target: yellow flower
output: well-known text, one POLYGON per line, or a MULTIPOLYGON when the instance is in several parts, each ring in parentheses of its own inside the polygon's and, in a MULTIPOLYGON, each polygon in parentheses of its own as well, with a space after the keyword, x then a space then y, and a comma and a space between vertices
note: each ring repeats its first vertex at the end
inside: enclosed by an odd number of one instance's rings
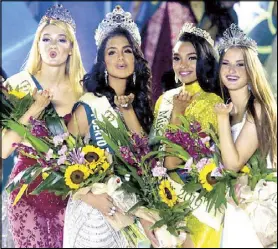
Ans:
POLYGON ((43 172, 42 175, 43 180, 45 180, 49 175, 49 173, 43 172))
POLYGON ((176 203, 178 199, 176 194, 175 192, 171 186, 169 181, 167 180, 162 180, 159 187, 159 194, 163 202, 166 203, 169 207, 173 207, 176 203))
POLYGON ((204 166, 202 170, 200 171, 199 176, 199 180, 203 187, 205 189, 209 192, 212 191, 213 188, 212 183, 214 183, 212 179, 210 177, 211 172, 216 168, 216 166, 214 162, 213 162, 204 166))
POLYGON ((250 169, 246 164, 240 171, 247 174, 250 174, 250 169))
POLYGON ((106 151, 97 147, 95 147, 91 145, 86 145, 86 146, 82 148, 82 152, 84 153, 84 157, 86 161, 89 165, 90 169, 96 169, 96 167, 100 164, 102 164, 106 159, 105 152, 106 151))
POLYGON ((72 189, 78 189, 83 181, 89 177, 90 173, 90 172, 89 168, 84 165, 76 164, 75 164, 68 167, 67 168, 65 172, 65 177, 64 175, 66 185, 67 185, 72 189))
POLYGON ((12 90, 7 93, 11 95, 12 95, 18 98, 19 99, 21 99, 26 96, 26 93, 15 90, 12 90))

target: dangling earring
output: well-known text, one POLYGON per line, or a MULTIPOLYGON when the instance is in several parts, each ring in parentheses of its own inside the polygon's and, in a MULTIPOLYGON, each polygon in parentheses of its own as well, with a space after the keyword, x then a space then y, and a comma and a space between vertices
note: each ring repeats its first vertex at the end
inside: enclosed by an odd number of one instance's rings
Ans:
POLYGON ((177 85, 179 82, 179 80, 176 74, 175 75, 175 81, 177 85))
POLYGON ((108 73, 106 68, 104 72, 105 76, 105 80, 106 86, 110 85, 108 83, 108 73))
POLYGON ((248 90, 251 91, 251 87, 249 83, 248 86, 248 90))
POLYGON ((135 87, 136 84, 136 73, 134 71, 133 76, 133 83, 135 87))

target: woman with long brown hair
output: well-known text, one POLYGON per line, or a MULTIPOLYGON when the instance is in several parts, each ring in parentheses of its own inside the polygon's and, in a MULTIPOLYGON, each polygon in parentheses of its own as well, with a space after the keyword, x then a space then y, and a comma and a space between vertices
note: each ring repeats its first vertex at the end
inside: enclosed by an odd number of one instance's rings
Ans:
MULTIPOLYGON (((220 142, 220 147, 224 168, 237 172, 241 170, 253 154, 258 150, 261 158, 267 160, 267 168, 276 168, 277 162, 277 109, 274 97, 271 91, 262 65, 258 58, 256 42, 247 37, 234 23, 224 33, 224 35, 219 45, 220 55, 220 83, 223 95, 225 95, 227 104, 220 103, 215 106, 215 110, 218 120, 218 127, 220 142)), ((223 247, 262 247, 262 238, 257 236, 256 232, 248 216, 241 208, 228 204, 225 216, 223 238, 223 247), (242 226, 238 225, 239 219, 242 226)), ((265 217, 259 217, 265 223, 267 222, 265 217)), ((277 203, 276 205, 276 220, 277 218, 277 203)))

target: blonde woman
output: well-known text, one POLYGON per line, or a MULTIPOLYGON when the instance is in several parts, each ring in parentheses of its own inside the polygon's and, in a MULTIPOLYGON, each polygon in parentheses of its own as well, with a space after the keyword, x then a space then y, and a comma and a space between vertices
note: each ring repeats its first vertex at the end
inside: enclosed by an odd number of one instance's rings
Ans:
MULTIPOLYGON (((5 83, 6 87, 14 89, 18 86, 21 91, 30 92, 33 94, 35 101, 25 114, 19 120, 20 123, 27 125, 31 116, 37 118, 46 107, 54 108, 58 115, 65 118, 67 120, 74 104, 82 94, 82 86, 79 84, 85 72, 81 60, 79 49, 75 35, 75 23, 68 10, 64 9, 62 5, 50 7, 40 21, 31 50, 23 71, 7 79, 5 83)), ((8 205, 8 214, 14 241, 16 247, 39 247, 62 248, 62 239, 64 219, 64 212, 67 201, 49 193, 43 193, 37 196, 23 195, 19 202, 14 206, 12 204, 18 191, 15 191, 10 194, 8 205)), ((13 131, 8 129, 2 138, 2 157, 7 158, 14 150, 13 144, 22 142, 23 138, 13 131)), ((36 163, 32 160, 26 158, 20 154, 18 160, 13 169, 10 178, 12 179, 23 170, 36 163)), ((33 184, 29 185, 28 191, 32 191, 41 181, 40 175, 33 184)))
MULTIPOLYGON (((221 54, 220 61, 220 80, 222 89, 228 97, 226 99, 227 104, 216 104, 215 111, 217 115, 221 154, 225 168, 236 172, 241 170, 246 163, 256 150, 259 150, 262 158, 267 159, 267 166, 272 168, 277 166, 277 109, 276 104, 265 75, 263 67, 258 58, 256 42, 247 37, 234 23, 224 33, 224 35, 219 44, 219 49, 221 54)), ((269 202, 267 211, 261 212, 259 220, 260 228, 255 228, 248 216, 241 208, 228 204, 225 215, 222 247, 236 248, 237 247, 256 248, 267 246, 277 240, 277 188, 273 195, 276 191, 276 210, 271 208, 273 202, 269 202), (261 233, 257 237, 256 230, 261 230, 261 233)), ((271 183, 265 182, 260 190, 264 195, 264 200, 266 200, 266 188, 270 187, 271 183)))

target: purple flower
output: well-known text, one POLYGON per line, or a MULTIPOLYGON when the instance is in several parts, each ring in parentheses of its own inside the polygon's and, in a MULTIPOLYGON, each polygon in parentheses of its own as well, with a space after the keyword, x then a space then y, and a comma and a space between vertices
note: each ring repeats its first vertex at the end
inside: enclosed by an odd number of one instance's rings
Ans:
POLYGON ((65 146, 64 144, 58 152, 59 155, 65 155, 65 153, 66 153, 68 149, 66 145, 65 146))
POLYGON ((35 119, 31 116, 29 120, 31 124, 32 128, 31 126, 31 134, 37 137, 44 137, 49 136, 49 133, 47 128, 46 125, 45 121, 35 119))
POLYGON ((216 168, 211 172, 211 176, 214 177, 220 177, 224 176, 222 175, 224 167, 223 164, 219 163, 219 167, 216 168))
POLYGON ((199 133, 201 130, 201 126, 199 122, 195 121, 194 122, 190 124, 190 131, 193 133, 199 133))
POLYGON ((133 154, 128 147, 122 146, 121 145, 120 150, 121 155, 126 162, 132 165, 136 163, 135 158, 133 154))
POLYGON ((63 133, 65 134, 61 134, 53 137, 53 142, 55 147, 57 147, 57 146, 62 144, 64 140, 68 137, 68 133, 63 133))
POLYGON ((209 159, 210 158, 203 158, 196 164, 196 168, 198 169, 199 173, 207 163, 208 165, 209 159))
POLYGON ((74 148, 69 154, 69 160, 73 163, 80 164, 84 164, 85 162, 84 153, 83 153, 81 148, 74 148))
POLYGON ((67 158, 66 159, 66 155, 62 155, 62 157, 61 155, 57 162, 58 165, 60 165, 64 164, 67 158))
POLYGON ((43 168, 44 166, 44 168, 49 166, 45 160, 41 158, 38 158, 38 162, 43 168))
POLYGON ((156 168, 155 166, 152 170, 152 173, 154 177, 162 177, 166 175, 167 169, 164 167, 158 166, 156 168))
POLYGON ((25 145, 21 143, 13 143, 12 145, 14 148, 15 146, 17 151, 32 155, 37 155, 37 151, 33 148, 25 145))

